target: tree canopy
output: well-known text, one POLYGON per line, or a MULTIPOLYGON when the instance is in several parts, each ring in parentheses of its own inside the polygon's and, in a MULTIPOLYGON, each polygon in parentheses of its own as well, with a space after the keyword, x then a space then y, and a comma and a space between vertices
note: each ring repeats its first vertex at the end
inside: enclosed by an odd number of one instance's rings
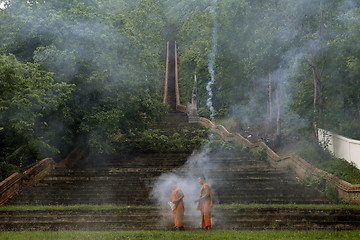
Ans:
POLYGON ((142 0, 129 2, 125 1, 32 1, 12 0, 0 12, 1 89, 1 137, 5 146, 12 146, 2 150, 2 160, 10 163, 14 159, 28 158, 34 160, 45 156, 61 157, 76 145, 90 146, 100 152, 111 152, 114 148, 112 141, 113 135, 146 128, 149 123, 159 120, 166 110, 166 106, 162 105, 160 99, 160 90, 163 79, 163 63, 162 55, 164 43, 165 22, 159 1, 142 0), (35 144, 32 148, 22 148, 23 144, 35 144), (52 151, 43 151, 39 142, 52 151))
POLYGON ((215 83, 213 87, 213 101, 217 118, 235 117, 242 127, 253 125, 264 126, 268 134, 283 128, 303 127, 308 128, 323 127, 354 138, 360 138, 360 42, 360 2, 349 0, 135 0, 95 0, 77 1, 59 0, 47 1, 12 0, 1 1, 0 16, 0 134, 2 146, 1 161, 18 165, 29 163, 44 156, 62 157, 76 145, 90 146, 100 152, 114 151, 113 136, 117 134, 142 130, 166 114, 166 107, 161 102, 160 97, 165 68, 164 55, 167 40, 177 41, 178 51, 181 100, 185 105, 190 96, 195 72, 198 80, 199 113, 208 118, 206 86, 211 79, 208 69, 209 55, 213 48, 212 28, 217 25, 217 38, 215 62, 215 83), (210 7, 215 4, 215 21, 210 7))
MULTIPOLYGON (((324 127, 359 140, 360 106, 358 68, 358 57, 359 45, 356 40, 359 35, 360 4, 354 1, 310 0, 261 1, 237 0, 224 1, 218 0, 216 4, 216 18, 218 29, 218 39, 215 69, 214 102, 218 117, 234 116, 244 125, 267 125, 267 129, 274 129, 272 125, 276 120, 286 127, 324 127)), ((178 3, 167 1, 172 4, 171 12, 176 16, 177 36, 179 42, 180 76, 184 101, 189 98, 193 73, 198 72, 200 108, 205 107, 207 93, 204 86, 210 79, 207 69, 208 54, 211 50, 211 28, 214 23, 210 16, 209 6, 212 1, 182 1, 178 3), (179 5, 192 6, 188 12, 175 14, 179 5)))

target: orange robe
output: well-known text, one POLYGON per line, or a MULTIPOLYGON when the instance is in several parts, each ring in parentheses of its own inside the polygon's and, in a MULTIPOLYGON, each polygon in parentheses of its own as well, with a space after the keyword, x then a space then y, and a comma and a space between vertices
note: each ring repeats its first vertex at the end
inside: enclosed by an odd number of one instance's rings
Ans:
MULTIPOLYGON (((184 211, 184 204, 183 200, 181 200, 175 204, 175 207, 173 211, 172 209, 172 217, 174 221, 174 225, 177 227, 183 227, 184 211)), ((176 189, 172 191, 172 200, 173 202, 177 200, 178 199, 177 192, 178 190, 179 192, 180 188, 176 188, 176 189)))
POLYGON ((209 226, 211 226, 211 209, 213 205, 212 199, 212 195, 210 186, 206 183, 204 183, 200 191, 199 199, 200 198, 203 196, 204 187, 208 185, 210 197, 200 200, 198 206, 197 205, 197 210, 200 210, 202 219, 201 228, 203 229, 209 226))

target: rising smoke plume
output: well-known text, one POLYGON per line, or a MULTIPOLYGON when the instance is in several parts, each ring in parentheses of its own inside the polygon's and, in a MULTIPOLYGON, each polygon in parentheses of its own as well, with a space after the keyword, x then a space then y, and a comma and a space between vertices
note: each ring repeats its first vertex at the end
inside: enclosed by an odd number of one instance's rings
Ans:
POLYGON ((216 0, 213 0, 211 6, 210 5, 210 10, 212 14, 213 23, 212 34, 212 51, 209 53, 208 58, 208 70, 210 74, 211 78, 206 87, 206 89, 208 92, 208 97, 207 102, 206 104, 209 109, 211 113, 210 118, 212 121, 214 118, 215 112, 212 101, 213 95, 212 89, 211 87, 215 82, 215 72, 214 67, 217 48, 217 33, 216 4, 216 0))
MULTIPOLYGON (((217 165, 210 162, 210 154, 209 147, 214 137, 213 133, 209 133, 209 137, 210 141, 204 146, 202 150, 193 152, 185 164, 172 172, 162 174, 157 180, 152 187, 151 198, 159 205, 165 205, 170 200, 171 194, 170 183, 174 180, 184 193, 184 201, 187 213, 185 214, 192 216, 187 220, 193 225, 199 225, 201 222, 200 215, 196 208, 194 201, 199 195, 201 187, 197 181, 197 178, 202 175, 207 178, 206 182, 212 186, 211 171, 212 169, 216 169, 217 165)), ((208 68, 211 78, 206 87, 208 93, 207 106, 211 112, 210 119, 214 119, 215 112, 212 101, 213 95, 211 87, 215 81, 215 74, 214 67, 217 48, 217 31, 216 8, 216 0, 213 0, 210 6, 210 10, 212 14, 213 23, 212 34, 212 50, 208 56, 208 68)), ((213 223, 215 223, 216 219, 212 219, 213 223)), ((215 191, 212 196, 216 196, 215 191)))
MULTIPOLYGON (((224 177, 218 170, 222 167, 221 162, 212 160, 222 157, 222 153, 218 153, 210 152, 208 146, 203 147, 205 148, 193 152, 184 165, 175 169, 170 172, 164 173, 155 181, 151 187, 151 192, 150 197, 156 205, 163 206, 167 206, 167 202, 171 200, 171 189, 170 184, 172 181, 176 182, 178 187, 180 187, 184 194, 185 214, 185 225, 193 227, 199 227, 201 223, 200 212, 196 209, 197 205, 193 201, 198 198, 200 193, 201 185, 198 183, 197 178, 202 175, 206 177, 206 182, 211 186, 215 186, 217 184, 214 179, 218 181, 224 177)), ((212 225, 216 225, 216 221, 224 221, 223 215, 222 217, 220 213, 216 213, 216 217, 212 215, 212 225)), ((160 220, 159 225, 164 225, 169 224, 170 220, 165 216, 160 220)), ((218 202, 216 189, 212 188, 213 202, 218 202)))
MULTIPOLYGON (((327 13, 323 12, 323 19, 321 19, 321 10, 326 11, 328 1, 292 0, 290 1, 279 1, 271 12, 260 7, 246 17, 257 22, 254 26, 258 27, 258 32, 251 32, 246 36, 245 40, 253 39, 254 42, 261 42, 263 46, 259 45, 254 45, 258 48, 252 48, 250 52, 251 56, 259 56, 259 62, 261 56, 265 59, 269 56, 262 56, 263 54, 274 54, 271 58, 263 62, 263 70, 261 66, 252 73, 255 79, 247 79, 256 83, 252 86, 253 90, 246 93, 246 100, 232 106, 231 111, 231 115, 242 123, 243 127, 264 124, 264 121, 273 122, 276 120, 276 113, 272 114, 272 119, 269 119, 267 101, 266 97, 268 93, 268 75, 272 75, 272 81, 273 85, 272 90, 272 109, 277 112, 276 100, 276 96, 280 97, 280 112, 282 122, 289 127, 304 127, 310 125, 309 117, 313 113, 312 108, 301 116, 293 110, 292 105, 297 94, 296 81, 309 79, 311 88, 312 72, 310 67, 314 59, 318 60, 332 50, 334 44, 338 44, 333 37, 342 35, 341 30, 337 29, 329 23, 326 22, 327 13), (278 49, 279 53, 272 53, 273 49, 278 49), (257 25, 263 25, 268 27, 262 28, 257 25), (311 21, 311 26, 308 19, 316 19, 311 21), (268 53, 266 51, 267 46, 270 49, 268 53), (265 17, 269 20, 264 21, 265 17)), ((338 3, 333 2, 331 6, 334 7, 331 14, 338 14, 338 16, 331 16, 335 21, 340 20, 348 23, 355 22, 359 19, 359 14, 352 10, 356 5, 354 1, 349 0, 338 3)), ((226 36, 226 41, 220 42, 225 45, 229 38, 233 38, 234 42, 241 42, 243 36, 234 35, 226 36)), ((336 51, 342 51, 341 47, 336 51)), ((234 22, 234 27, 238 24, 234 22)))

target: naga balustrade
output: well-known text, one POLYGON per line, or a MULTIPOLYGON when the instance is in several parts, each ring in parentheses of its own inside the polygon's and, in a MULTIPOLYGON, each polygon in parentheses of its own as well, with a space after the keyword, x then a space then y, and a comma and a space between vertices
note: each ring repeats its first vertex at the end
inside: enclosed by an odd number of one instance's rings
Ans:
POLYGON ((166 63, 165 79, 164 84, 164 91, 163 104, 166 104, 168 96, 168 85, 169 69, 169 40, 167 43, 166 63))
MULTIPOLYGON (((185 113, 187 113, 187 109, 186 106, 182 105, 180 102, 179 84, 178 77, 178 68, 177 49, 177 44, 175 40, 174 46, 175 74, 175 88, 176 106, 176 110, 185 113)), ((170 52, 169 45, 169 40, 167 43, 166 66, 165 76, 164 85, 164 94, 163 101, 164 105, 167 101, 168 99, 168 95, 169 88, 168 90, 169 70, 169 60, 170 62, 169 55, 169 50, 170 52)))
POLYGON ((18 172, 13 174, 0 183, 0 205, 2 205, 8 201, 11 198, 20 192, 23 186, 30 187, 36 185, 40 181, 51 171, 55 168, 55 163, 53 159, 49 158, 46 158, 36 163, 31 165, 23 172, 22 173, 18 172))
POLYGON ((19 193, 21 189, 22 179, 22 173, 15 173, 13 174, 0 183, 0 205, 2 205, 15 195, 19 193))
POLYGON ((219 135, 224 141, 233 142, 242 146, 249 147, 251 151, 255 151, 265 147, 267 155, 267 160, 272 167, 286 169, 292 169, 300 179, 318 178, 322 178, 338 192, 338 199, 348 203, 360 204, 360 185, 356 184, 351 184, 332 174, 314 167, 298 155, 294 153, 284 156, 280 156, 277 154, 263 142, 261 141, 257 143, 252 143, 238 133, 235 134, 230 132, 222 125, 216 125, 206 118, 199 118, 199 124, 203 125, 219 135))
MULTIPOLYGON (((294 153, 284 156, 280 156, 277 154, 263 142, 252 143, 238 133, 231 133, 223 125, 216 125, 206 118, 201 117, 197 120, 199 124, 209 129, 220 136, 224 141, 233 142, 242 146, 249 147, 250 151, 255 151, 265 147, 267 155, 267 160, 271 166, 276 168, 291 169, 302 179, 317 178, 325 179, 326 183, 336 189, 338 193, 338 199, 350 203, 360 204, 360 185, 353 185, 341 179, 336 176, 313 166, 298 155, 294 153)), ((180 104, 180 98, 178 76, 177 48, 175 41, 175 83, 176 105, 176 110, 186 113, 186 106, 180 104)), ((167 45, 166 72, 164 88, 164 103, 166 103, 167 97, 168 76, 169 50, 169 41, 167 45)))

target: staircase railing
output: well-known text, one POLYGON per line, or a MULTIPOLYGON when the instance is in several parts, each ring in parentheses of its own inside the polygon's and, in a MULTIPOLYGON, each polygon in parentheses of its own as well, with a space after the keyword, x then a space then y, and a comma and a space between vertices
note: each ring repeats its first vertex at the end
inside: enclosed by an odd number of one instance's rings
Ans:
MULTIPOLYGON (((277 154, 262 141, 255 144, 249 141, 238 133, 235 134, 230 132, 222 125, 216 125, 206 118, 199 118, 198 123, 210 129, 221 137, 225 141, 234 142, 243 146, 249 147, 251 151, 255 151, 265 147, 267 155, 267 159, 271 166, 279 168, 289 169, 290 167, 301 179, 316 178, 321 178, 325 180, 327 184, 328 184, 337 190, 339 200, 341 200, 350 203, 360 204, 360 185, 354 185, 347 182, 328 172, 316 168, 295 153, 284 156, 280 156, 277 154)), ((186 106, 180 104, 180 98, 178 76, 177 46, 177 45, 175 41, 175 82, 176 104, 176 110, 187 113, 186 106)), ((165 79, 164 103, 166 102, 167 92, 167 87, 168 71, 169 41, 167 45, 166 75, 165 79)))
POLYGON ((43 179, 49 172, 55 168, 55 164, 54 160, 50 158, 47 158, 42 160, 35 164, 30 165, 30 167, 22 173, 18 172, 13 174, 0 183, 0 205, 2 205, 8 201, 11 198, 20 192, 23 186, 33 186, 43 179))
MULTIPOLYGON (((177 48, 177 44, 175 40, 174 47, 175 69, 175 88, 176 106, 176 110, 186 113, 188 111, 187 110, 186 106, 182 105, 180 102, 179 79, 178 81, 178 65, 177 48)), ((169 45, 169 40, 167 43, 166 66, 165 77, 164 86, 164 90, 163 103, 166 104, 168 96, 168 89, 169 67, 169 50, 170 52, 169 45)))
POLYGON ((262 141, 255 144, 249 141, 238 133, 235 134, 230 132, 222 125, 216 125, 206 118, 199 118, 198 122, 212 131, 218 134, 224 141, 233 142, 239 145, 250 148, 250 151, 255 151, 264 148, 266 149, 267 159, 271 166, 284 169, 292 169, 298 177, 305 180, 311 178, 319 179, 320 178, 324 179, 328 185, 332 186, 338 192, 338 199, 348 203, 360 204, 360 185, 355 184, 351 184, 330 173, 319 169, 313 166, 298 155, 294 153, 284 156, 280 156, 277 154, 262 141))
POLYGON ((168 85, 169 69, 169 40, 167 43, 166 63, 165 79, 164 84, 164 91, 163 104, 166 104, 168 95, 168 85))
POLYGON ((177 48, 177 44, 175 40, 175 43, 175 77, 175 84, 176 102, 176 110, 186 113, 187 111, 187 110, 186 106, 180 104, 180 94, 179 89, 178 72, 178 65, 177 48))
POLYGON ((15 195, 19 193, 21 189, 22 177, 22 173, 15 173, 13 174, 0 183, 0 205, 2 205, 15 195))
POLYGON ((88 149, 81 147, 76 147, 67 157, 56 164, 56 168, 74 168, 78 162, 84 158, 88 153, 88 149))

